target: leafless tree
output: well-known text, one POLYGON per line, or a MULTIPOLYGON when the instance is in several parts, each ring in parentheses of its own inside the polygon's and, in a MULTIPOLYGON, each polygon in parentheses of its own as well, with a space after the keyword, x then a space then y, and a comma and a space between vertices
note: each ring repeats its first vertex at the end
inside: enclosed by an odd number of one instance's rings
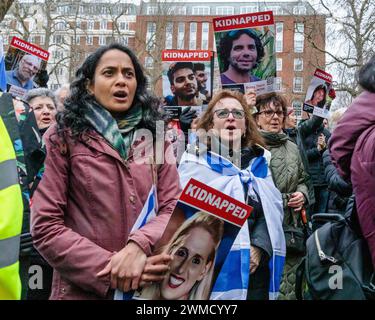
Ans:
POLYGON ((14 1, 15 0, 2 0, 0 3, 0 22, 2 21, 5 16, 12 5, 14 1))
POLYGON ((358 84, 356 76, 360 68, 375 52, 375 2, 371 0, 319 0, 319 5, 317 9, 324 13, 327 18, 327 25, 326 48, 321 47, 311 40, 311 36, 314 30, 310 30, 306 35, 308 40, 317 50, 325 53, 327 57, 327 66, 331 72, 335 74, 335 86, 339 97, 338 102, 341 106, 346 105, 360 93, 361 89, 358 84))

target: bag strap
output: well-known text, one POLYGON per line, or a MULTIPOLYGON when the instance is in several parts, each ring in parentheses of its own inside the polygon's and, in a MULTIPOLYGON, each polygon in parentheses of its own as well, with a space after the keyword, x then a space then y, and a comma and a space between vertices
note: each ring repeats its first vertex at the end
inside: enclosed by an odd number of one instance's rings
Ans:
POLYGON ((306 255, 301 261, 296 270, 296 271, 295 292, 297 300, 303 300, 303 281, 306 268, 306 255))

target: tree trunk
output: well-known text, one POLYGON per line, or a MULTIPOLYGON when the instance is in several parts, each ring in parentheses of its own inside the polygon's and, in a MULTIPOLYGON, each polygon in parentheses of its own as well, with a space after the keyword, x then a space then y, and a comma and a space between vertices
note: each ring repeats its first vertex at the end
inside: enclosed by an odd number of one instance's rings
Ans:
POLYGON ((7 12, 11 6, 13 4, 14 0, 1 0, 0 5, 0 22, 2 21, 7 12))

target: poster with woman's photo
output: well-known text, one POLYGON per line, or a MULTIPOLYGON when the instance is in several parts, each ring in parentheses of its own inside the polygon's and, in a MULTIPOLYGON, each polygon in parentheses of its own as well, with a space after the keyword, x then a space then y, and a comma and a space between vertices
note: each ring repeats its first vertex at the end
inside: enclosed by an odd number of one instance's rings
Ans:
POLYGON ((332 88, 332 75, 320 69, 316 69, 307 91, 303 107, 303 110, 314 115, 324 118, 329 118, 329 109, 327 104, 327 100, 329 93, 332 88))
MULTIPOLYGON (((275 91, 276 64, 275 41, 275 28, 274 19, 272 11, 263 12, 230 16, 221 17, 213 19, 213 26, 214 30, 220 74, 221 87, 240 91, 246 93, 248 83, 256 83, 257 91, 262 91, 267 93, 275 91)), ((254 87, 249 87, 251 91, 254 87)))
POLYGON ((5 59, 7 86, 7 91, 16 97, 23 98, 29 90, 40 86, 44 82, 45 72, 49 56, 49 52, 30 43, 16 37, 13 37, 6 56, 5 59))
MULTIPOLYGON (((169 269, 163 281, 149 285, 134 293, 131 299, 162 300, 209 300, 214 289, 221 289, 220 280, 228 281, 220 278, 220 273, 226 258, 232 247, 234 241, 241 228, 251 213, 252 207, 233 198, 192 178, 184 189, 163 235, 156 247, 154 254, 167 254, 173 257, 169 265, 169 269)), ((129 298, 129 294, 117 291, 114 299, 121 300, 129 298)))

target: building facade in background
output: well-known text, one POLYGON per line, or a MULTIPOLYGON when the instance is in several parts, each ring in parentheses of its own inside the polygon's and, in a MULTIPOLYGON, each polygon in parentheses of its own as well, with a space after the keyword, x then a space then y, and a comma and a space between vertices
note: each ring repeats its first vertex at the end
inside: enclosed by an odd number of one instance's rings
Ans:
MULTIPOLYGON (((68 1, 44 0, 44 6, 29 0, 18 1, 23 9, 14 6, 1 25, 1 32, 7 44, 14 35, 41 46, 51 53, 48 69, 50 76, 49 86, 54 90, 62 85, 71 81, 77 68, 86 57, 99 46, 118 41, 131 47, 137 54, 144 66, 152 89, 161 97, 161 51, 167 49, 216 50, 215 46, 212 21, 215 17, 273 10, 276 23, 277 81, 278 90, 286 95, 289 104, 294 106, 299 116, 307 87, 316 67, 325 69, 325 53, 315 49, 311 43, 317 44, 321 48, 325 48, 325 33, 326 23, 324 15, 319 15, 307 1, 275 2, 255 1, 239 2, 235 1, 221 2, 157 1, 141 2, 136 6, 133 1, 104 1, 80 1, 74 0, 68 1)), ((216 60, 216 71, 214 77, 214 89, 219 88, 219 72, 216 60)))

